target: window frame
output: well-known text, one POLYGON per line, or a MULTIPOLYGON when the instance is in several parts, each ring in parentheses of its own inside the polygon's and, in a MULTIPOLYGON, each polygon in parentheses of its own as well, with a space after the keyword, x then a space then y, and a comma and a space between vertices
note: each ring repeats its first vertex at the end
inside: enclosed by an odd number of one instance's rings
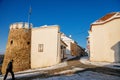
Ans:
POLYGON ((44 44, 38 44, 38 52, 43 52, 44 46, 44 44))

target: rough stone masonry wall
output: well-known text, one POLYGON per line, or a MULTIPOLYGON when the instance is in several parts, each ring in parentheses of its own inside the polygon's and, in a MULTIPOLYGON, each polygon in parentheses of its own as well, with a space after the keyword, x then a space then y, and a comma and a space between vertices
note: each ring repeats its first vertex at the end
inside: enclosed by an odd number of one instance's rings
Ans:
POLYGON ((71 55, 74 56, 78 56, 77 49, 77 45, 75 43, 71 43, 71 55))
POLYGON ((6 68, 10 60, 12 59, 14 60, 13 65, 13 70, 14 72, 21 71, 25 70, 30 68, 30 56, 31 40, 31 29, 19 28, 21 29, 11 29, 9 33, 7 47, 6 45, 6 50, 4 59, 2 67, 2 73, 4 74, 6 72, 6 68))

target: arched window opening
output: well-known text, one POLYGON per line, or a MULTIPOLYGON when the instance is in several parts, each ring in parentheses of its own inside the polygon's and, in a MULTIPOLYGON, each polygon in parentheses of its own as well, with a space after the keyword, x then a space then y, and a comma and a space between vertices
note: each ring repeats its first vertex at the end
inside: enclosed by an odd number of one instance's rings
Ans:
POLYGON ((28 46, 30 43, 31 42, 27 42, 28 46))
POLYGON ((10 42, 11 46, 13 44, 13 40, 11 40, 10 42))

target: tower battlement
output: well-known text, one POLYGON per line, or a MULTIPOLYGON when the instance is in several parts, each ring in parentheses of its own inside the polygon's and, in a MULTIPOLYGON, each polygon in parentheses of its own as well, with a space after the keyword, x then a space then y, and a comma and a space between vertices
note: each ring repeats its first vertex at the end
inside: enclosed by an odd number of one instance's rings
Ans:
POLYGON ((13 67, 14 65, 13 70, 14 72, 21 71, 28 69, 30 69, 30 58, 31 42, 31 32, 32 24, 25 23, 21 22, 17 23, 15 23, 10 25, 10 29, 8 37, 8 42, 7 42, 5 54, 2 66, 2 73, 4 74, 6 71, 7 65, 11 59, 14 60, 13 67))
POLYGON ((17 22, 19 23, 14 23, 10 25, 10 30, 13 29, 19 29, 23 28, 27 29, 31 29, 33 25, 32 24, 31 22, 30 24, 26 22, 17 22))

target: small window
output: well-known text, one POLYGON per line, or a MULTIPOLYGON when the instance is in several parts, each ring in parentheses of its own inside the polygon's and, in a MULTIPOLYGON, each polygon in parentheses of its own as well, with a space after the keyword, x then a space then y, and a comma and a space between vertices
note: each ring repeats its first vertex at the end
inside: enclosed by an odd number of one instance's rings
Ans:
POLYGON ((10 42, 11 46, 13 44, 13 40, 11 40, 10 42))
POLYGON ((31 44, 29 43, 31 42, 27 42, 27 45, 31 44))
POLYGON ((43 49, 44 45, 42 44, 38 44, 38 52, 43 52, 43 49))

